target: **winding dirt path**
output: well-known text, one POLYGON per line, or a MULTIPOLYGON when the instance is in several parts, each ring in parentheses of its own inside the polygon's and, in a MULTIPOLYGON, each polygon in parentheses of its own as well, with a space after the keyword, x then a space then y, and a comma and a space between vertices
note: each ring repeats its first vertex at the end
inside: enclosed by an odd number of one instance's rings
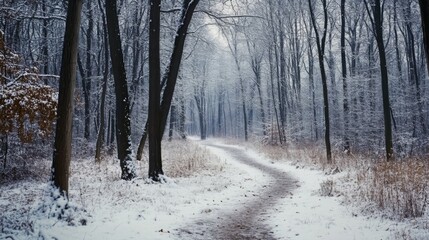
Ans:
POLYGON ((207 146, 221 149, 227 153, 238 162, 252 167, 260 171, 269 177, 270 181, 266 185, 262 186, 262 189, 251 197, 244 198, 239 203, 242 207, 232 212, 217 216, 217 219, 203 219, 194 223, 196 224, 179 230, 179 236, 183 239, 202 239, 209 240, 213 239, 220 240, 271 240, 275 239, 269 226, 264 224, 264 220, 270 217, 267 213, 270 210, 274 209, 275 205, 278 200, 289 196, 292 190, 296 188, 296 180, 291 177, 286 173, 272 167, 260 163, 240 149, 223 145, 209 144, 204 144, 207 146))

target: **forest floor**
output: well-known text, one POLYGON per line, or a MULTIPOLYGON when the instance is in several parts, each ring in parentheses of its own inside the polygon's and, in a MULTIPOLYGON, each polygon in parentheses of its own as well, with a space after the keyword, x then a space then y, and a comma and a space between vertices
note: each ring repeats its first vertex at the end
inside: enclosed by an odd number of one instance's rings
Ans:
POLYGON ((349 172, 327 173, 310 166, 302 167, 293 160, 287 159, 280 161, 269 159, 254 147, 233 145, 222 140, 209 140, 205 141, 189 140, 185 142, 165 143, 164 165, 166 173, 169 177, 164 184, 152 183, 146 180, 147 161, 137 162, 136 167, 140 178, 130 181, 119 180, 119 164, 113 157, 108 157, 100 164, 95 164, 92 158, 75 159, 72 163, 70 194, 71 203, 62 220, 50 216, 56 210, 45 207, 58 204, 50 198, 48 183, 50 160, 26 166, 28 176, 15 181, 8 181, 4 176, 20 169, 1 172, 0 187, 0 239, 146 239, 150 240, 163 239, 337 239, 429 239, 428 227, 422 227, 409 221, 389 220, 377 213, 373 214, 361 213, 361 205, 344 203, 344 196, 339 192, 344 192, 348 185, 339 183, 349 172), (328 183, 337 183, 336 188, 328 183))

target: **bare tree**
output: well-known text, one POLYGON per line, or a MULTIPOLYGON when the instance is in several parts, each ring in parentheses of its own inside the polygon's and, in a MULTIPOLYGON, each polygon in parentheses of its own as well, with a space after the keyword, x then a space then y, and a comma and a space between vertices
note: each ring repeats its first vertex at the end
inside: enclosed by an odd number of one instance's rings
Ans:
POLYGON ((322 0, 323 12, 324 19, 323 22, 323 30, 322 37, 320 37, 317 22, 312 4, 312 0, 308 0, 310 10, 312 25, 315 33, 317 50, 318 50, 319 62, 321 74, 322 82, 323 93, 324 105, 325 131, 325 140, 327 159, 328 163, 332 163, 331 149, 330 134, 329 106, 328 92, 327 83, 327 78, 325 68, 324 59, 326 38, 328 25, 328 18, 327 5, 326 0, 322 0))
POLYGON ((162 170, 161 147, 161 139, 160 122, 161 118, 160 109, 160 55, 160 18, 161 0, 150 0, 150 13, 149 36, 149 114, 148 118, 149 134, 149 178, 155 181, 160 181, 160 175, 164 174, 162 170))
POLYGON ((68 197, 69 183, 71 152, 72 128, 73 106, 74 108, 73 100, 76 77, 76 67, 79 37, 82 4, 83 0, 78 0, 74 1, 69 1, 68 4, 66 27, 64 38, 62 61, 60 75, 59 96, 57 114, 57 119, 53 157, 52 170, 52 179, 54 186, 60 190, 60 193, 68 197))
POLYGON ((106 0, 106 14, 108 33, 113 74, 115 82, 116 108, 116 133, 118 157, 120 161, 120 165, 122 173, 121 178, 125 180, 132 180, 136 175, 131 156, 132 149, 130 136, 131 132, 130 119, 130 110, 125 66, 124 65, 122 49, 121 43, 117 10, 117 4, 116 0, 106 0))
POLYGON ((98 0, 99 5, 102 15, 102 20, 104 28, 103 34, 104 38, 104 71, 102 83, 102 90, 100 102, 100 124, 97 137, 95 158, 97 162, 101 162, 101 151, 103 147, 104 143, 105 131, 105 103, 107 92, 107 86, 109 71, 109 59, 108 38, 107 29, 105 15, 101 7, 101 0, 98 0))
POLYGON ((343 91, 343 106, 344 116, 343 114, 344 130, 343 136, 344 144, 344 149, 348 154, 350 151, 349 128, 349 111, 348 96, 347 73, 347 61, 346 57, 345 34, 345 29, 346 25, 345 16, 346 15, 345 8, 345 0, 341 0, 341 35, 340 39, 341 49, 341 69, 342 73, 343 91))
MULTIPOLYGON (((181 12, 180 23, 176 32, 173 49, 167 69, 163 76, 162 81, 166 83, 164 91, 162 95, 161 106, 161 125, 160 127, 161 131, 160 136, 163 136, 166 125, 171 104, 173 97, 181 62, 186 38, 189 25, 192 19, 195 9, 199 2, 199 0, 184 0, 182 6, 181 12)), ((141 138, 137 153, 137 158, 139 161, 142 157, 143 150, 147 137, 148 131, 148 121, 145 125, 143 134, 141 138)))
POLYGON ((376 39, 379 55, 380 68, 381 72, 382 90, 383 107, 384 125, 385 145, 386 157, 387 161, 392 160, 393 158, 393 146, 392 131, 391 114, 391 110, 389 96, 388 76, 386 54, 383 36, 383 9, 381 6, 381 0, 370 0, 369 5, 367 0, 365 0, 365 5, 372 25, 372 29, 376 39))

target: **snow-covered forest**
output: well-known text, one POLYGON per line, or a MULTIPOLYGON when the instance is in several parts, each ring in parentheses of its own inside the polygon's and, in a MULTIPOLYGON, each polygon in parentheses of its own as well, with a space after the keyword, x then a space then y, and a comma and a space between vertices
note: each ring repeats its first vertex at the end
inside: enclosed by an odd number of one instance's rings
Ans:
POLYGON ((429 239, 429 16, 429 3, 423 0, 123 0, 0 0, 0 239, 429 239))

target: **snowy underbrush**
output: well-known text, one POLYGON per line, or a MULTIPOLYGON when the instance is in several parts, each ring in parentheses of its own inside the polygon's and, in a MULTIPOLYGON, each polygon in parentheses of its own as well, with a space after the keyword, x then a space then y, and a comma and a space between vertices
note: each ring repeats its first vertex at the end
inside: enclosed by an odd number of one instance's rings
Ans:
MULTIPOLYGON (((428 208, 429 200, 429 161, 422 159, 409 159, 386 162, 382 159, 372 158, 368 155, 358 155, 339 153, 335 153, 332 166, 327 164, 323 147, 312 146, 288 147, 254 144, 253 147, 273 161, 289 161, 298 168, 305 168, 322 170, 329 179, 320 183, 319 194, 323 196, 341 196, 344 203, 356 206, 367 216, 377 216, 381 215, 389 219, 409 222, 417 229, 429 229, 429 212, 428 208)), ((398 239, 414 239, 407 233, 398 233, 398 239)))
POLYGON ((31 175, 38 175, 38 178, 25 177, 16 182, 8 178, 7 184, 0 184, 0 239, 84 239, 124 239, 131 234, 138 236, 154 236, 161 234, 166 234, 165 228, 172 225, 182 213, 180 209, 187 207, 194 203, 196 195, 202 195, 207 191, 204 186, 208 186, 212 191, 217 189, 222 190, 227 183, 213 181, 224 169, 224 162, 192 142, 174 141, 163 145, 164 171, 167 176, 174 178, 164 184, 148 184, 147 177, 148 164, 146 160, 135 163, 138 177, 132 181, 121 180, 119 163, 115 156, 105 156, 103 161, 98 165, 92 157, 72 159, 70 170, 70 180, 69 201, 62 198, 58 192, 53 191, 49 181, 49 167, 52 159, 39 160, 35 165, 39 167, 21 169, 16 167, 17 174, 31 175), (141 231, 140 235, 136 231, 141 231))
POLYGON ((428 214, 427 210, 427 206, 429 202, 429 163, 427 160, 415 159, 410 159, 405 161, 383 162, 373 165, 368 169, 359 171, 356 176, 359 188, 356 193, 360 199, 373 203, 379 209, 385 210, 387 217, 404 219, 405 218, 418 218, 428 214))

